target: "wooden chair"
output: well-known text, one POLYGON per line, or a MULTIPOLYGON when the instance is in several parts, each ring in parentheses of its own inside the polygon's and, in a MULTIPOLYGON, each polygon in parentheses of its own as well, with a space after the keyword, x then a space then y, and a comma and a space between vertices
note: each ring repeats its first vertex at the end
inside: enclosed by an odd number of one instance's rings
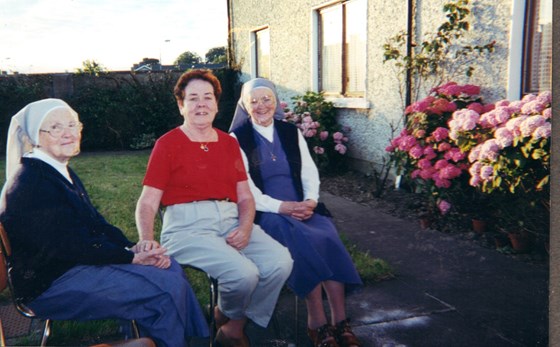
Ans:
MULTIPOLYGON (((11 245, 7 234, 2 224, 0 222, 0 293, 7 287, 9 288, 11 295, 12 301, 17 311, 24 316, 33 319, 41 319, 33 311, 20 301, 18 300, 11 280, 10 273, 11 265, 8 258, 11 254, 11 245)), ((49 319, 45 319, 45 325, 44 327, 40 346, 46 346, 47 340, 50 334, 52 326, 52 321, 49 319)), ((131 320, 132 328, 132 332, 135 338, 139 338, 139 331, 135 320, 131 320)), ((5 346, 5 340, 4 333, 0 320, 0 346, 5 346)))

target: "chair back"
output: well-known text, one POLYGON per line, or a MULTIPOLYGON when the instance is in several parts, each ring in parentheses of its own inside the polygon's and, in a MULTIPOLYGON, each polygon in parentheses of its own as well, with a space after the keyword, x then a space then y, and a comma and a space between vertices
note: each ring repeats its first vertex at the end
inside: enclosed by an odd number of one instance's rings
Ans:
POLYGON ((0 222, 0 244, 1 242, 0 249, 0 293, 8 286, 8 266, 7 257, 11 255, 11 249, 9 241, 5 230, 2 224, 0 222))

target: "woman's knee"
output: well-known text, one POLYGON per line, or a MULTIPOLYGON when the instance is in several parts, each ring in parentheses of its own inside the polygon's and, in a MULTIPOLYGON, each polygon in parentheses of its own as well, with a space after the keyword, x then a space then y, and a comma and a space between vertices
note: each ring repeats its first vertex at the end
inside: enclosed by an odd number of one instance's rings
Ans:
POLYGON ((249 294, 253 292, 257 285, 259 280, 259 275, 257 267, 248 266, 231 270, 226 274, 218 279, 219 286, 222 292, 235 293, 245 293, 249 294))

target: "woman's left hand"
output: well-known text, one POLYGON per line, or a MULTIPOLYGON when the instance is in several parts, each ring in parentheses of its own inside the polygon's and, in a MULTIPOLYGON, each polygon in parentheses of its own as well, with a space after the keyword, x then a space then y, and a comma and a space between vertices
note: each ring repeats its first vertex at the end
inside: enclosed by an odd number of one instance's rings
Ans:
POLYGON ((135 245, 130 249, 135 253, 150 251, 150 250, 159 248, 161 247, 159 243, 157 241, 153 240, 141 240, 135 245))
POLYGON ((237 250, 240 251, 245 248, 248 244, 250 238, 251 230, 247 231, 244 231, 238 228, 236 228, 227 236, 226 241, 228 244, 237 250))

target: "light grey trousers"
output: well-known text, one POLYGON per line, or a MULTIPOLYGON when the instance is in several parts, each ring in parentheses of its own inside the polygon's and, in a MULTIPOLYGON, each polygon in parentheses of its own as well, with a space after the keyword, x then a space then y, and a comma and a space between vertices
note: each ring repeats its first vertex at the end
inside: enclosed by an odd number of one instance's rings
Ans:
POLYGON ((224 201, 201 201, 168 206, 165 211, 161 236, 161 244, 168 249, 168 253, 180 264, 197 267, 218 280, 218 306, 225 315, 232 319, 241 319, 246 317, 262 327, 267 326, 273 313, 280 291, 291 272, 293 262, 288 250, 268 235, 259 226, 254 225, 248 246, 239 252, 225 242, 227 235, 238 226, 238 211, 236 203, 224 201))

